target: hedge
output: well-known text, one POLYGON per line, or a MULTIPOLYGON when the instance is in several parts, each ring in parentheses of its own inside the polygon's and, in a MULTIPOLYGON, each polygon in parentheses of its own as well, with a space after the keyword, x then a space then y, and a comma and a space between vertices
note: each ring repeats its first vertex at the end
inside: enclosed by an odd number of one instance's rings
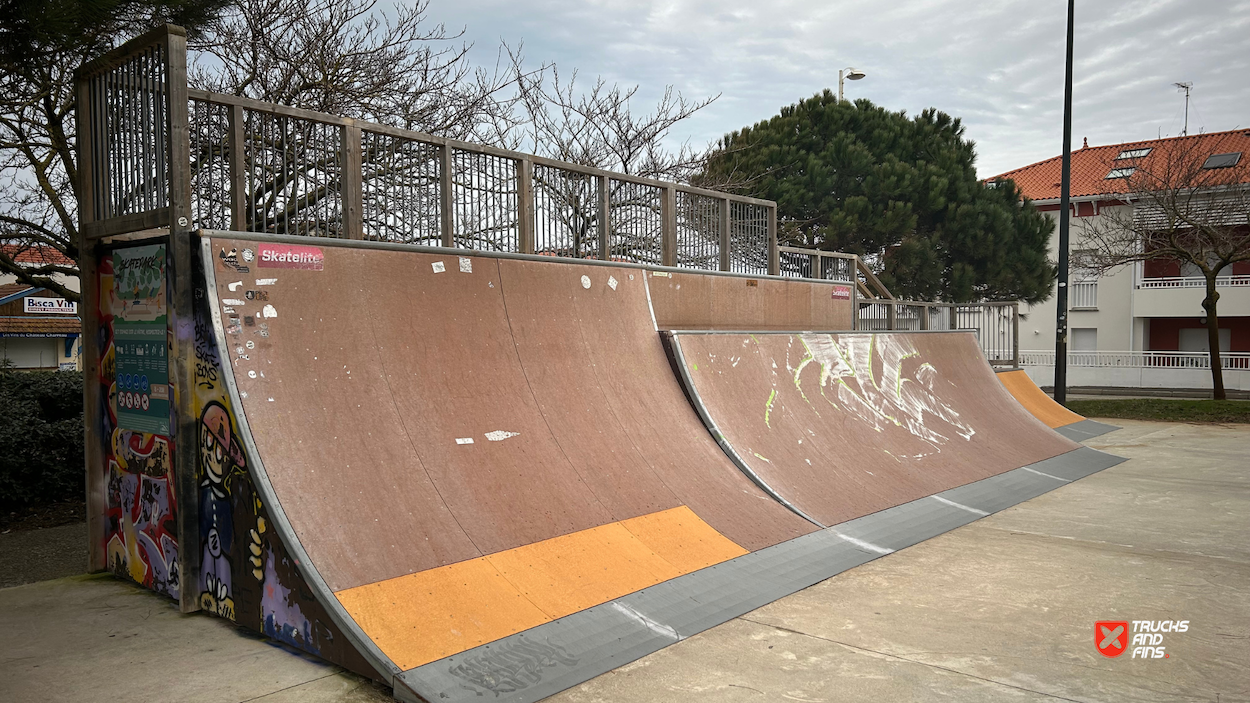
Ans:
POLYGON ((53 371, 15 371, 0 359, 0 509, 10 510, 17 507, 66 501, 82 502, 85 494, 83 402, 83 381, 81 372, 53 371))

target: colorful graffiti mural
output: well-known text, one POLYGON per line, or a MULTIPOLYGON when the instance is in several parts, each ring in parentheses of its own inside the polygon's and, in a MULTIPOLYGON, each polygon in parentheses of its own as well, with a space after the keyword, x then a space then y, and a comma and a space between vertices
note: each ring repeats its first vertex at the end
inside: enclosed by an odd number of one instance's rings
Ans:
POLYGON ((328 659, 368 676, 374 673, 338 630, 310 590, 272 525, 268 512, 252 481, 246 449, 240 437, 240 428, 225 382, 226 375, 214 334, 204 274, 197 268, 194 286, 194 380, 193 397, 198 416, 198 459, 197 472, 200 552, 201 558, 198 602, 203 609, 260 632, 276 640, 328 659))
POLYGON ((116 574, 177 600, 181 585, 176 524, 178 504, 174 489, 173 440, 168 434, 173 422, 167 371, 170 320, 165 308, 167 259, 164 244, 114 250, 99 259, 99 336, 96 341, 101 361, 98 378, 102 407, 98 411, 106 488, 104 546, 109 568, 116 574), (115 265, 124 269, 127 290, 121 291, 115 284, 115 265), (123 378, 119 384, 119 355, 123 378), (141 259, 142 268, 131 263, 141 259))

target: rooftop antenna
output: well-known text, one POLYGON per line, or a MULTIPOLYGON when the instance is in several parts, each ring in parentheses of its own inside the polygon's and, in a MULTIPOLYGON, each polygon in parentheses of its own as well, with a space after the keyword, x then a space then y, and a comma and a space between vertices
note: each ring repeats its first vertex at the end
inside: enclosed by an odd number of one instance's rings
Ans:
POLYGON ((1190 95, 1193 86, 1193 82, 1177 82, 1173 84, 1180 90, 1185 91, 1185 109, 1184 128, 1182 136, 1186 136, 1188 133, 1188 110, 1190 95))

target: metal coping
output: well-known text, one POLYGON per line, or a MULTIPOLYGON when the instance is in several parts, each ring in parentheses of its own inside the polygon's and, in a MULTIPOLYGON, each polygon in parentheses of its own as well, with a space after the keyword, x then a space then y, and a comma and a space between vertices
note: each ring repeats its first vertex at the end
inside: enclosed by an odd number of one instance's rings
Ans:
POLYGON ((227 238, 312 246, 325 246, 420 253, 453 256, 495 258, 542 262, 602 266, 674 273, 697 274, 759 280, 791 281, 845 286, 854 285, 854 281, 841 281, 773 275, 765 273, 752 274, 748 273, 665 266, 655 264, 562 257, 437 246, 302 236, 298 235, 281 235, 223 230, 201 229, 196 231, 203 238, 227 238))
POLYGON ((815 525, 822 528, 826 526, 791 503, 773 488, 749 466, 719 429, 702 401, 697 388, 689 374, 685 358, 679 342, 675 338, 675 333, 665 331, 664 335, 669 338, 674 360, 682 383, 688 392, 688 396, 698 415, 713 438, 736 467, 756 485, 768 495, 796 514, 815 525))
POLYGON ((719 335, 741 334, 752 335, 780 335, 813 334, 861 335, 878 334, 949 334, 953 333, 974 334, 978 331, 974 328, 959 328, 944 330, 869 330, 865 329, 839 330, 744 330, 728 329, 684 330, 676 329, 663 331, 674 336, 719 335))
POLYGON ((246 417, 246 413, 234 377, 233 367, 229 362, 228 346, 217 292, 211 238, 202 237, 200 246, 206 285, 205 303, 209 304, 215 341, 218 345, 219 361, 225 359, 223 375, 244 447, 250 461, 247 469, 256 490, 260 495, 276 531, 305 581, 316 597, 321 602, 332 621, 386 684, 394 686, 394 677, 401 671, 359 627, 346 611, 328 586, 311 560, 295 532, 269 479, 246 417))
POLYGON ((426 700, 467 701, 492 694, 496 701, 532 702, 575 685, 869 561, 959 527, 1125 461, 1119 457, 1083 447, 1059 456, 855 519, 682 576, 494 642, 400 673, 397 678, 426 700))

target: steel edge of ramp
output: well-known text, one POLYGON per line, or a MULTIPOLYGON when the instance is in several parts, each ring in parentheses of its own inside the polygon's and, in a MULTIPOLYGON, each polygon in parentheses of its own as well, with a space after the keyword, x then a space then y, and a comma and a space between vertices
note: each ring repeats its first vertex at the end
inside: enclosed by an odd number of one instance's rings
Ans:
POLYGON ((229 348, 225 333, 216 285, 214 261, 212 254, 212 232, 201 231, 200 254, 206 282, 206 302, 209 306, 215 341, 224 361, 224 380, 239 428, 239 433, 249 460, 247 470, 255 488, 269 512, 271 522, 306 583, 326 609, 328 615, 348 640, 374 669, 384 683, 394 688, 396 697, 402 700, 418 700, 399 687, 403 685, 396 677, 401 671, 358 626, 345 610, 313 564, 290 523, 269 479, 248 422, 244 405, 238 391, 228 353, 229 348))
POLYGON ((666 346, 670 348, 678 374, 695 410, 714 439, 735 466, 765 493, 801 517, 822 528, 828 527, 805 513, 782 496, 757 474, 753 471, 720 430, 707 410, 691 377, 680 345, 675 338, 677 332, 666 331, 662 333, 666 346))
POLYGON ((428 700, 471 700, 493 693, 496 700, 526 703, 549 696, 860 565, 970 523, 1125 461, 1120 457, 1082 446, 1067 453, 836 525, 671 580, 502 639, 398 674, 397 679, 428 700))

